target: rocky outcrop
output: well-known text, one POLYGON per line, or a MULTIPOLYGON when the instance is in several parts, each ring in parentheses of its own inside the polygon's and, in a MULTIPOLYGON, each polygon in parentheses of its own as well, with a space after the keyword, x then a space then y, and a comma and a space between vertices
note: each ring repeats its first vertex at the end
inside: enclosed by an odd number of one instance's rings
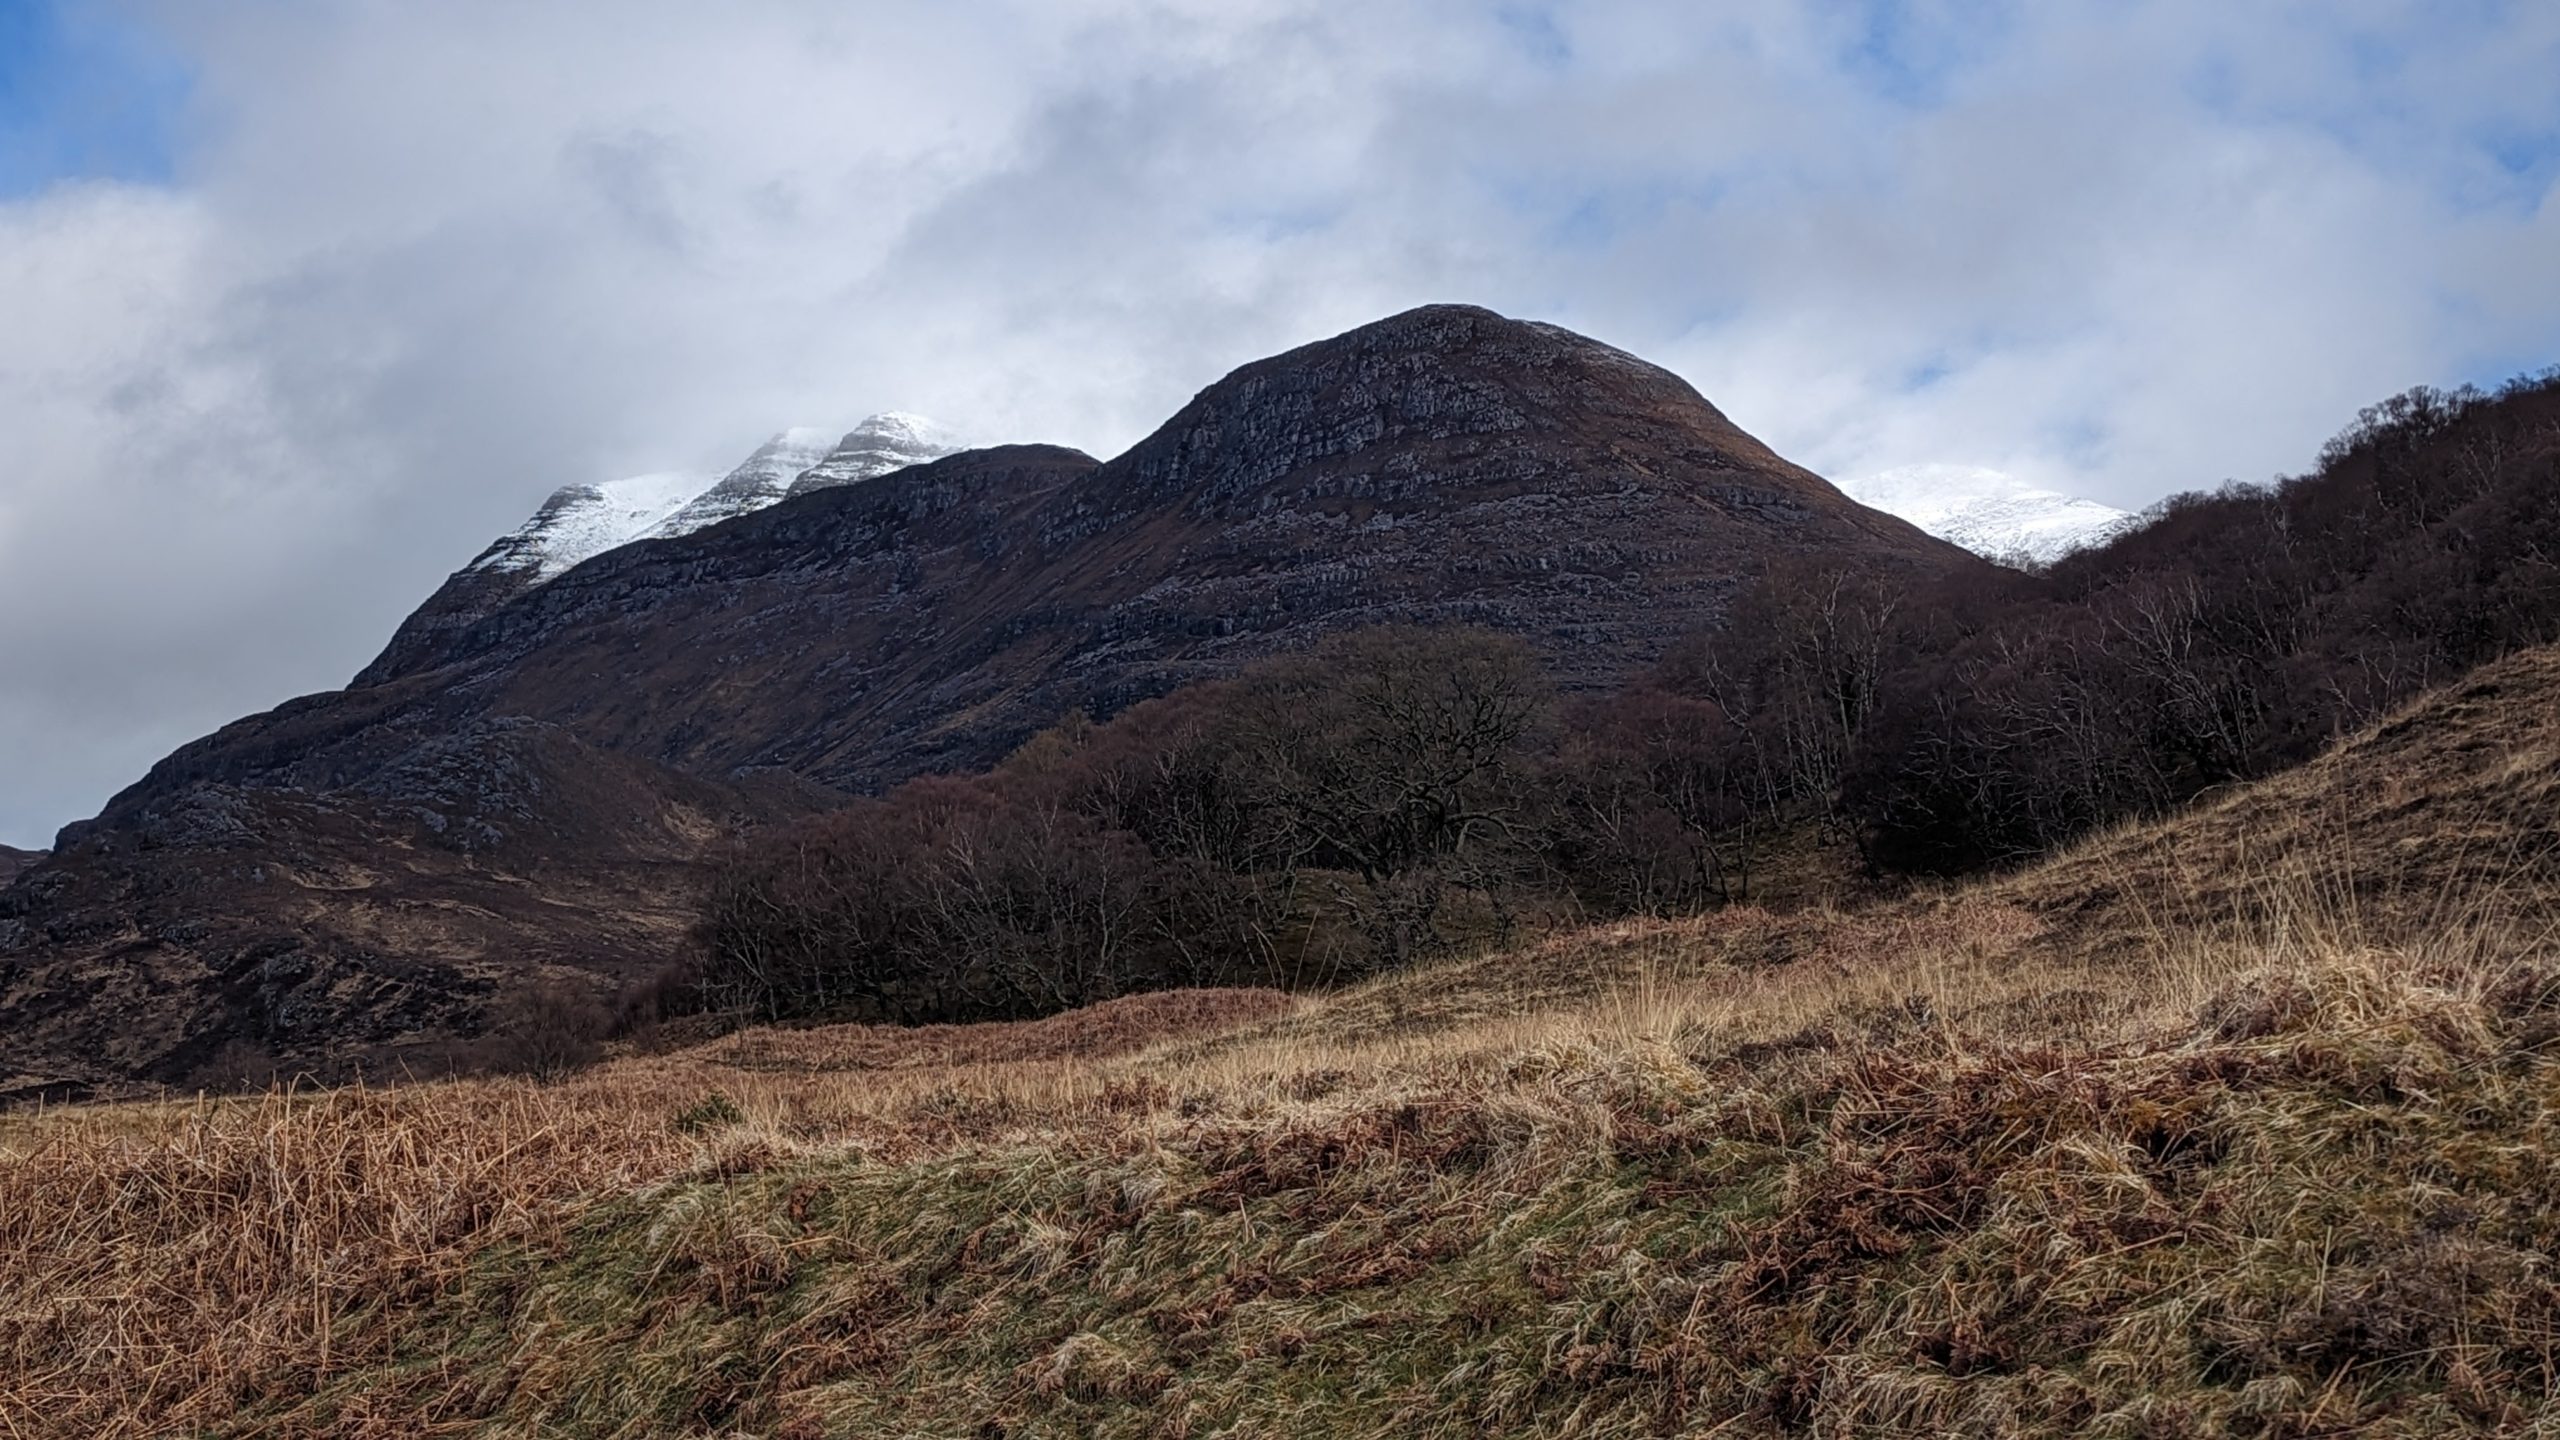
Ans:
POLYGON ((707 779, 589 746, 555 726, 504 718, 474 723, 391 753, 361 784, 318 793, 203 782, 177 788, 111 826, 89 826, 0 893, 0 1097, 108 1093, 136 1084, 217 1084, 244 1065, 331 1077, 439 1068, 535 985, 558 982, 603 994, 679 954, 705 848, 740 826, 802 813, 833 798, 784 774, 707 779))
POLYGON ((827 458, 835 444, 827 431, 793 428, 777 434, 716 483, 657 524, 625 538, 665 538, 687 534, 770 505, 787 494, 800 474, 827 458))

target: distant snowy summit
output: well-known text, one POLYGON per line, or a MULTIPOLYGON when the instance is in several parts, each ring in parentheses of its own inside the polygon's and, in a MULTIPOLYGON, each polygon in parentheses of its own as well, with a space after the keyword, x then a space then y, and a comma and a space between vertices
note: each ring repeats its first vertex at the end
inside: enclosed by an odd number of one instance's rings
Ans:
POLYGON ((965 447, 957 435, 926 417, 900 412, 888 412, 870 417, 840 440, 832 450, 796 475, 786 491, 789 496, 859 482, 918 463, 952 454, 965 447))
POLYGON ((672 516, 714 483, 714 477, 681 473, 660 473, 560 488, 518 529, 494 542, 468 566, 469 571, 526 575, 537 582, 550 580, 585 559, 638 537, 672 516))
POLYGON ((1903 519, 1934 536, 2002 563, 2048 564, 2076 550, 2097 546, 2139 523, 2139 516, 2110 506, 2033 486, 1999 470, 1957 465, 1925 464, 1897 468, 1859 479, 1839 482, 1839 488, 1855 500, 1903 519))
POLYGON ((778 433, 725 475, 665 473, 560 488, 520 528, 495 542, 469 565, 468 571, 521 576, 519 583, 541 584, 595 556, 634 541, 684 535, 809 491, 856 483, 957 452, 962 446, 946 428, 917 415, 888 412, 871 417, 838 439, 825 429, 795 428, 778 433))

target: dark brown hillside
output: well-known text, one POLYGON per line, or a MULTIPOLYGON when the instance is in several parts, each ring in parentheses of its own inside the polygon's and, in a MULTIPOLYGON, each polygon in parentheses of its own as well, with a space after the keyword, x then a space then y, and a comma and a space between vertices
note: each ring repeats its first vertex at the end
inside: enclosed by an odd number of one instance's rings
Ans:
POLYGON ((0 844, 0 887, 5 887, 17 874, 30 867, 43 858, 45 852, 27 851, 0 844))
POLYGON ((1108 465, 1045 446, 976 451, 839 491, 818 492, 680 539, 637 544, 589 562, 403 664, 379 664, 351 691, 300 701, 182 750, 109 808, 111 819, 195 779, 328 786, 366 774, 383 730, 432 734, 475 715, 521 714, 570 726, 589 741, 712 774, 738 765, 779 765, 838 788, 869 790, 922 771, 980 768, 1068 709, 1103 712, 1337 628, 1381 621, 1464 622, 1531 636, 1571 683, 1604 684, 1648 664, 1671 638, 1715 620, 1740 584, 1774 558, 1804 555, 1927 571, 1975 565, 1969 556, 1848 499, 1740 431, 1678 378, 1593 341, 1466 307, 1429 307, 1243 369, 1206 391, 1154 435, 1108 465))
POLYGON ((0 893, 0 1097, 80 1094, 141 1080, 178 1084, 307 1072, 330 1075, 449 1064, 455 1038, 480 1035, 543 982, 587 991, 665 963, 689 923, 697 862, 705 848, 740 825, 804 813, 827 795, 777 772, 719 784, 584 745, 556 727, 516 721, 487 723, 416 746, 359 789, 293 793, 202 783, 118 828, 95 827, 0 893))
POLYGON ((1737 590, 1773 562, 1807 557, 1914 576, 1982 565, 1776 457, 1671 374, 1569 333, 1464 307, 1428 307, 1247 367, 1209 388, 1155 434, 1108 464, 1055 446, 974 451, 856 485, 804 494, 702 531, 607 552, 469 622, 412 628, 347 690, 301 698, 180 749, 88 823, 67 828, 59 854, 0 901, 0 1052, 44 1053, 44 1067, 181 1079, 239 1034, 310 1064, 478 1026, 505 980, 555 962, 626 979, 675 947, 670 917, 718 824, 605 825, 577 787, 590 765, 614 777, 614 814, 754 815, 739 776, 786 777, 819 793, 873 790, 926 771, 981 769, 1069 710, 1101 714, 1339 629, 1385 621, 1471 624, 1529 637, 1568 684, 1597 687, 1641 671, 1675 638, 1717 623, 1737 590), (550 737, 505 843, 456 856, 403 816, 450 810, 432 774, 509 775, 518 733, 550 737), (328 1005, 276 1016, 244 979, 279 944, 331 976, 328 1005), (288 906, 241 875, 361 871, 364 884, 301 886, 288 906), (254 810, 248 835, 215 845, 181 822, 209 806, 254 810), (470 916, 427 934, 384 930, 369 918, 383 905, 402 915, 470 916), (429 956, 456 956, 453 970, 398 983, 429 956), (139 1038, 100 1049, 106 1025, 139 1038))

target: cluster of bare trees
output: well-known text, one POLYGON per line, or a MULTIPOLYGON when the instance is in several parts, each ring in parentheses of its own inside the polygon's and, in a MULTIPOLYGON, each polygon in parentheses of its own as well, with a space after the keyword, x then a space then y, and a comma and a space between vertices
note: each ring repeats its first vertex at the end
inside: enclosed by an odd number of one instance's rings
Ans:
MULTIPOLYGON (((1143 965, 1164 966, 1150 944, 1169 913, 1130 839, 1054 804, 1015 801, 980 783, 932 779, 764 837, 741 851, 714 879, 700 925, 711 958, 701 980, 705 1000, 717 1007, 776 1019, 805 1014, 855 1014, 902 1020, 1046 1012, 1115 993, 1143 965)), ((1156 983, 1182 983, 1203 978, 1166 966, 1156 983)))
POLYGON ((831 1014, 911 1021, 1035 1015, 1140 989, 1215 983, 1315 985, 1393 968, 1462 936, 1501 931, 1526 915, 1670 913, 1721 903, 1748 888, 1754 850, 1777 828, 1776 806, 1827 782, 1788 766, 1839 764, 1836 678, 1810 658, 1790 663, 1827 677, 1819 688, 1756 675, 1749 724, 1735 724, 1713 696, 1652 684, 1612 696, 1565 701, 1519 641, 1472 630, 1365 630, 1139 706, 1100 726, 1075 719, 1038 737, 988 776, 927 779, 745 843, 718 875, 703 910, 695 1003, 772 1018, 831 1014))
POLYGON ((1074 722, 1039 737, 990 776, 922 781, 749 843, 717 878, 701 924, 706 1002, 768 1016, 828 1014, 923 1020, 1040 1014, 1140 989, 1195 983, 1314 983, 1401 964, 1445 938, 1456 902, 1490 924, 1540 860, 1540 785, 1557 701, 1536 665, 1517 642, 1475 632, 1365 631, 1136 708, 1104 727, 1074 722))
POLYGON ((2560 637, 2560 374, 2549 373, 2491 393, 2418 390, 2370 408, 2325 450, 2316 473, 2269 487, 2234 486, 2170 500, 2140 529, 2026 584, 1992 581, 2000 596, 1934 593, 1922 603, 1933 625, 1891 668, 1840 795, 1875 861, 1895 869, 1959 871, 2033 855, 2112 820, 2158 812, 2212 788, 2292 766, 2407 699, 2516 648, 2560 637))

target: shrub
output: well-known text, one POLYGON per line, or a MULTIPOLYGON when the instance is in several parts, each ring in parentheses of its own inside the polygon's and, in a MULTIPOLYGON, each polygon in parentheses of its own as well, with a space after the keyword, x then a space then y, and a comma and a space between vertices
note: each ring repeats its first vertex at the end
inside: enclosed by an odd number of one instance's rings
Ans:
MULTIPOLYGON (((986 777, 925 779, 743 845, 714 879, 701 919, 702 995, 714 1005, 771 1019, 827 1014, 908 1022, 1029 1017, 1167 985, 1324 982, 1404 963, 1444 942, 1454 894, 1488 896, 1533 874, 1545 849, 1545 741, 1553 694, 1521 644, 1480 632, 1389 629, 1355 633, 1141 707, 1103 727, 1071 719, 986 777)), ((1500 921, 1501 903, 1472 907, 1500 921)))
POLYGON ((486 1072, 525 1074, 544 1079, 556 1078, 593 1063, 602 1054, 602 1042, 614 1018, 604 1003, 589 989, 561 980, 548 980, 519 991, 498 1009, 494 1023, 473 1049, 466 1068, 486 1072))

